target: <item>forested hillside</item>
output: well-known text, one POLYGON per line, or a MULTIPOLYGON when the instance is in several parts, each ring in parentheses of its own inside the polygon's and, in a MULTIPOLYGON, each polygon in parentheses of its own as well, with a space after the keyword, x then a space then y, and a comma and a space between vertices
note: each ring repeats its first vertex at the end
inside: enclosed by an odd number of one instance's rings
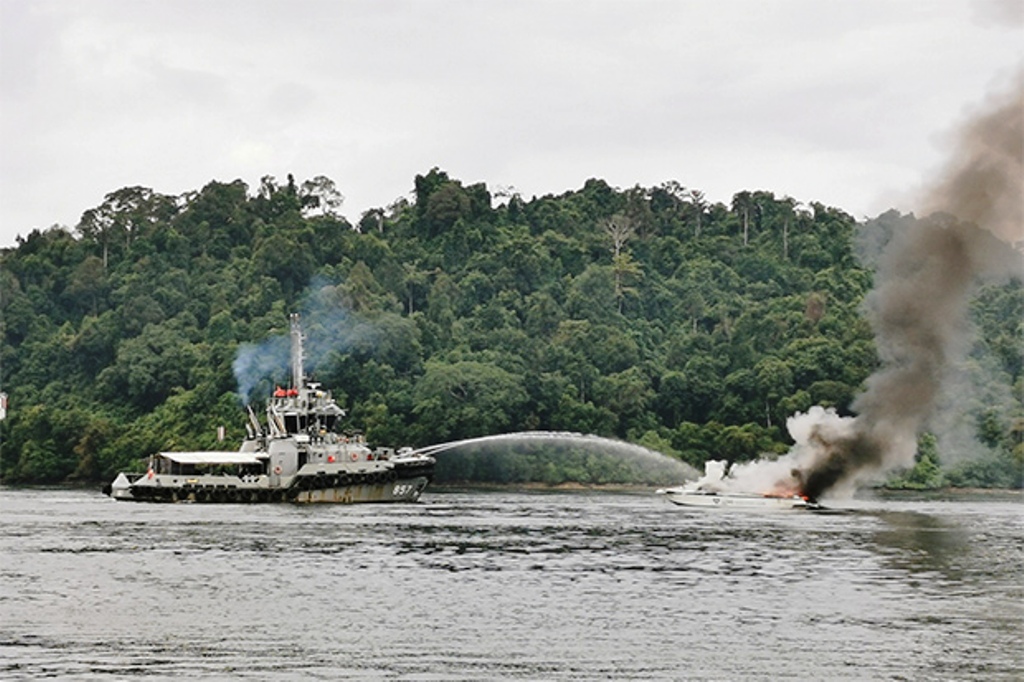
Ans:
MULTIPOLYGON (((891 212, 863 226, 839 209, 762 192, 738 192, 727 207, 677 184, 620 190, 591 179, 578 191, 526 200, 516 195, 494 197, 484 184, 466 185, 436 169, 416 178, 412 198, 364 214, 355 226, 339 215, 341 195, 328 178, 279 183, 268 176, 259 187, 217 182, 178 198, 131 186, 111 193, 74 228, 36 231, 2 254, 2 389, 10 394, 0 473, 7 483, 104 479, 152 452, 168 449, 231 449, 243 436, 242 400, 260 401, 288 369, 259 345, 287 332, 288 312, 301 311, 310 341, 307 369, 350 409, 348 426, 380 444, 417 445, 517 430, 566 430, 626 439, 699 465, 707 458, 742 460, 787 449, 786 418, 817 403, 844 411, 878 361, 861 303, 872 285, 871 262, 892 232, 915 218, 891 212), (218 425, 227 426, 227 443, 216 442, 218 425)), ((986 390, 960 406, 982 455, 967 462, 923 439, 919 464, 899 485, 1019 485, 1024 458, 1021 282, 982 289, 974 305, 974 323, 982 333, 959 377, 986 390)), ((572 469, 516 474, 550 482, 604 480, 570 458, 572 469)))

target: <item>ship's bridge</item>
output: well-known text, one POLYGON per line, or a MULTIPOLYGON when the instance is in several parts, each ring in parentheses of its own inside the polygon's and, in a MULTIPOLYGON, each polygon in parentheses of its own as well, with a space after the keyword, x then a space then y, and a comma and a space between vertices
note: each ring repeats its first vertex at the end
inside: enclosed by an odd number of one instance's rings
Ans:
POLYGON ((302 390, 292 388, 286 389, 279 387, 273 393, 268 409, 272 417, 280 418, 285 433, 332 432, 338 419, 345 416, 345 412, 333 399, 331 393, 320 389, 320 385, 316 383, 307 383, 302 390))

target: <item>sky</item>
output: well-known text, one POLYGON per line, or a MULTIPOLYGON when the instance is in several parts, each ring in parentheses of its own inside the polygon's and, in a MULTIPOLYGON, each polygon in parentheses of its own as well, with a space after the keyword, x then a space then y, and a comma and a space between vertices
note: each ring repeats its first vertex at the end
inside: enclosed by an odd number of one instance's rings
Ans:
POLYGON ((860 220, 893 208, 912 212, 916 195, 941 166, 956 131, 992 93, 1010 85, 1024 66, 1024 1, 1020 0, 149 0, 0 0, 0 248, 40 227, 77 225, 82 213, 121 187, 142 186, 170 196, 198 190, 209 182, 243 179, 254 193, 262 177, 331 178, 346 199, 339 211, 355 223, 363 212, 411 194, 415 176, 437 166, 456 179, 530 197, 579 189, 591 177, 619 188, 652 187, 672 180, 724 203, 741 190, 763 190, 841 208, 860 220))

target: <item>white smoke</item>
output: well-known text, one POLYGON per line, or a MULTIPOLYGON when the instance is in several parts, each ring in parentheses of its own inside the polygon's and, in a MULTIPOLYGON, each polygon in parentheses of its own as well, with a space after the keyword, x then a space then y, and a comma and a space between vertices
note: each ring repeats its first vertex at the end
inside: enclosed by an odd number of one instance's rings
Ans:
MULTIPOLYGON (((802 471, 811 470, 822 464, 819 460, 827 455, 827 451, 820 447, 821 438, 833 441, 851 438, 856 432, 856 418, 839 416, 834 409, 814 406, 805 413, 798 412, 787 420, 787 428, 795 443, 788 453, 775 459, 763 459, 735 464, 730 468, 727 461, 715 460, 705 462, 705 474, 692 485, 696 488, 716 492, 731 492, 776 495, 800 494, 802 487, 802 471)), ((840 490, 834 489, 830 492, 835 496, 852 493, 852 487, 840 490)))
MULTIPOLYGON (((312 375, 329 364, 338 354, 357 349, 372 349, 377 343, 378 330, 374 324, 351 313, 343 301, 341 286, 335 286, 319 281, 313 281, 300 308, 304 342, 304 371, 312 375)), ((240 345, 232 365, 238 388, 238 393, 244 404, 269 394, 275 385, 287 385, 290 381, 290 337, 287 317, 282 316, 282 332, 259 343, 244 343, 240 345)))
POLYGON ((268 395, 273 384, 287 384, 289 370, 290 348, 289 338, 286 334, 270 338, 260 343, 243 343, 239 347, 232 365, 233 372, 236 379, 238 394, 246 406, 257 397, 257 388, 263 387, 262 393, 268 395))

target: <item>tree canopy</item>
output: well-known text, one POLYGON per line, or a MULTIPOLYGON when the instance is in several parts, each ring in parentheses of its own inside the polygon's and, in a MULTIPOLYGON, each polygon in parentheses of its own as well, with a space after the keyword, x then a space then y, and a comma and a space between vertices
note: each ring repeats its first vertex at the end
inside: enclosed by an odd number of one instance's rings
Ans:
MULTIPOLYGON (((111 192, 75 226, 35 230, 2 253, 2 387, 11 396, 0 461, 3 481, 37 482, 106 478, 152 452, 171 448, 216 448, 217 426, 226 426, 229 448, 243 436, 242 400, 260 400, 287 372, 286 359, 252 367, 262 374, 243 392, 233 371, 239 352, 286 333, 288 312, 303 312, 311 342, 307 368, 351 410, 346 425, 385 445, 420 445, 516 430, 576 431, 650 445, 697 466, 710 457, 740 461, 786 450, 785 418, 816 403, 845 411, 878 362, 862 303, 872 283, 871 263, 886 240, 915 217, 891 212, 861 224, 839 209, 760 191, 738 191, 729 204, 708 202, 702 191, 675 183, 621 190, 594 178, 575 191, 526 199, 514 194, 497 202, 483 183, 467 185, 436 168, 415 178, 413 196, 365 213, 354 225, 341 216, 342 194, 327 177, 281 183, 268 175, 254 191, 241 181, 215 182, 176 198, 135 186, 111 192)), ((910 486, 940 481, 968 485, 1020 485, 1024 448, 1023 288, 1017 280, 983 289, 975 300, 973 324, 981 333, 959 375, 981 389, 963 408, 966 427, 983 452, 978 464, 962 463, 927 440, 917 472, 902 480, 910 486)), ((466 465, 445 470, 454 479, 490 469, 466 465)), ((535 480, 566 480, 545 462, 535 480)), ((566 457, 566 466, 580 468, 581 458, 566 457)))

